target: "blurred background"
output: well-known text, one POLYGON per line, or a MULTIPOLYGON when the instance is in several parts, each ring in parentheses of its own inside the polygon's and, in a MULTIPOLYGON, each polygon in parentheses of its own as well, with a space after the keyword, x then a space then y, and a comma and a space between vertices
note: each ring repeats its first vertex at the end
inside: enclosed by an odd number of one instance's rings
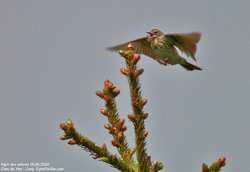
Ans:
POLYGON ((134 138, 133 127, 127 118, 127 114, 131 113, 129 92, 126 78, 120 74, 120 68, 125 66, 124 60, 117 53, 105 51, 105 48, 137 38, 147 36, 145 32, 157 27, 166 33, 199 31, 203 34, 196 53, 197 62, 193 62, 191 58, 186 59, 205 70, 189 72, 178 66, 163 66, 143 55, 138 65, 145 70, 141 78, 143 98, 149 99, 144 111, 150 113, 146 123, 146 129, 150 132, 147 141, 147 149, 153 160, 159 160, 165 164, 164 171, 173 172, 186 171, 190 172, 201 171, 201 165, 204 161, 209 164, 215 161, 221 156, 227 156, 227 165, 221 170, 225 172, 249 171, 250 151, 250 55, 249 49, 250 45, 250 1, 216 0, 205 1, 193 0, 122 1, 110 0, 103 1, 57 0, 52 1, 46 0, 41 1, 23 0, 0 0, 0 112, 1 118, 0 133, 1 137, 0 152, 0 163, 12 163, 49 162, 51 167, 62 167, 66 172, 99 171, 117 171, 106 164, 92 159, 87 152, 76 146, 70 146, 65 142, 58 140, 63 133, 58 124, 71 118, 79 132, 100 144, 105 143, 112 152, 117 153, 110 143, 112 138, 103 127, 108 120, 99 113, 99 109, 104 107, 104 102, 95 95, 95 90, 101 90, 105 79, 111 80, 122 91, 117 99, 120 115, 125 119, 128 126, 127 137, 130 145, 134 147, 134 138))

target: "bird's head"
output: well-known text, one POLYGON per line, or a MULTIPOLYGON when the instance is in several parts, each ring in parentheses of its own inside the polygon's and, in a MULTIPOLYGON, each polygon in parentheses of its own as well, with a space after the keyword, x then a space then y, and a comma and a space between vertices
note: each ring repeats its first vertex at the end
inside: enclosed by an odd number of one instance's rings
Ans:
POLYGON ((145 33, 148 33, 147 38, 150 40, 154 39, 163 35, 164 35, 163 32, 162 32, 158 29, 153 29, 150 31, 145 33))

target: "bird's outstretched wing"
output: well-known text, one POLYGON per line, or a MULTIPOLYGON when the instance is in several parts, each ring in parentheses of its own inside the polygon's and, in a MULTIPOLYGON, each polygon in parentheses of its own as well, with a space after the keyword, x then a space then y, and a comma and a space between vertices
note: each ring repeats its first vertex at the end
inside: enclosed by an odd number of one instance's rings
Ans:
POLYGON ((167 41, 172 42, 174 46, 175 46, 183 52, 188 56, 189 56, 196 61, 195 55, 196 51, 196 45, 199 41, 201 36, 201 33, 197 32, 191 32, 193 33, 188 33, 180 34, 182 33, 170 34, 166 34, 165 36, 167 40, 167 41))
POLYGON ((125 50, 130 42, 134 47, 134 52, 137 54, 143 54, 152 58, 155 59, 157 58, 154 52, 151 47, 151 46, 146 37, 142 37, 144 38, 138 38, 140 39, 133 40, 129 42, 118 45, 111 47, 105 48, 108 50, 112 51, 116 51, 125 50))

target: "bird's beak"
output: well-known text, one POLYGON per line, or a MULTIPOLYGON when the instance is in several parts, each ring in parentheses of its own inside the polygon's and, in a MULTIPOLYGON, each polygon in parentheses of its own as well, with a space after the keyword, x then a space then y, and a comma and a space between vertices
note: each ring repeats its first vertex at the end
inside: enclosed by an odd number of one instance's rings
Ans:
POLYGON ((145 32, 147 33, 151 36, 154 35, 150 32, 145 32))

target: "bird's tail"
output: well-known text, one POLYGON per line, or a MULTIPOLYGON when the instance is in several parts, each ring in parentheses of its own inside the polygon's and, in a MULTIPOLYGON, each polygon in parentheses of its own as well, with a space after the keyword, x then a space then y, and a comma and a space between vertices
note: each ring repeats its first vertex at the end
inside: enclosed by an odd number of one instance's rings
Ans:
POLYGON ((201 70, 203 69, 199 67, 187 62, 186 62, 182 64, 180 64, 180 65, 185 68, 185 69, 189 71, 197 70, 201 70))

